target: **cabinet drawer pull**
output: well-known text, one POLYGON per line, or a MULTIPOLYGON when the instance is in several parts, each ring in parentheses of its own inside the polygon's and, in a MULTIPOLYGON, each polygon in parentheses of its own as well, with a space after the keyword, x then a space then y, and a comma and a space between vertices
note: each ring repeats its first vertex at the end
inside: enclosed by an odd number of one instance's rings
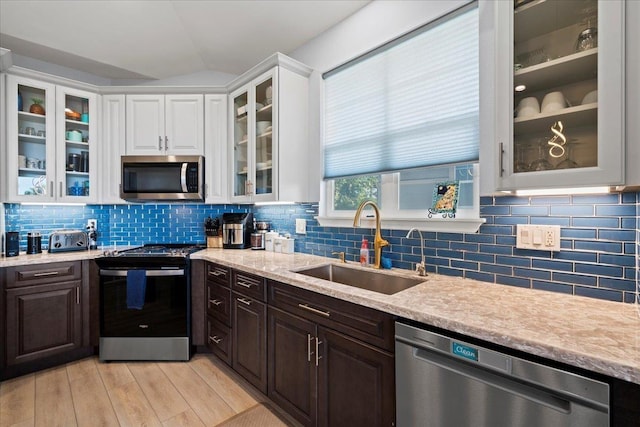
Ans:
POLYGON ((57 271, 52 271, 48 272, 34 273, 34 277, 40 277, 51 276, 55 276, 59 274, 59 272, 57 271))
POLYGON ((79 305, 80 303, 80 288, 78 287, 76 287, 76 304, 79 305))
POLYGON ((168 138, 169 137, 165 136, 165 151, 169 150, 168 149, 168 138))
POLYGON ((311 362, 311 356, 313 353, 311 349, 311 343, 313 340, 315 338, 310 335, 312 334, 307 334, 308 336, 308 349, 307 347, 308 353, 308 362, 311 362))
POLYGON ((223 301, 216 299, 211 300, 210 298, 209 303, 214 305, 217 306, 221 305, 223 302, 223 301))
POLYGON ((237 285, 250 289, 251 287, 256 286, 256 285, 252 283, 248 283, 241 281, 237 281, 237 285))
POLYGON ((216 270, 217 271, 209 271, 209 275, 215 276, 217 277, 221 276, 225 276, 226 275, 224 271, 220 271, 216 270))
POLYGON ((499 176, 502 177, 504 172, 503 160, 504 152, 504 145, 501 141, 499 144, 499 176))
POLYGON ((54 197, 54 181, 52 181, 54 180, 50 181, 50 197, 54 197))
POLYGON ((312 307, 307 304, 303 304, 301 303, 297 305, 299 306, 298 307, 314 313, 317 314, 321 315, 325 317, 330 317, 330 312, 317 309, 312 307))
POLYGON ((214 343, 218 345, 219 344, 222 342, 222 339, 214 335, 213 337, 209 336, 209 341, 214 343))
POLYGON ((158 146, 159 151, 162 151, 162 138, 163 137, 159 136, 159 148, 158 146))
POLYGON ((237 300, 238 301, 244 304, 249 306, 251 305, 251 301, 244 298, 236 298, 237 300))
POLYGON ((319 364, 319 359, 323 358, 320 356, 319 355, 319 345, 323 343, 324 342, 320 341, 319 340, 316 336, 315 354, 315 364, 317 368, 319 364))

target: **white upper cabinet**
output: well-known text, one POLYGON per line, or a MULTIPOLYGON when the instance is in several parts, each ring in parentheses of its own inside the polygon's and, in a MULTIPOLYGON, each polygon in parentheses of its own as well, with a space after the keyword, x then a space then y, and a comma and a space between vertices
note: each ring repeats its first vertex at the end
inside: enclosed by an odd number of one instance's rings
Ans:
POLYGON ((226 203, 228 199, 227 194, 227 130, 226 124, 227 110, 227 95, 221 94, 212 94, 204 96, 205 104, 205 180, 206 184, 205 199, 205 203, 226 203))
POLYGON ((204 96, 198 94, 188 95, 126 95, 126 154, 131 155, 203 155, 204 147, 204 96))
POLYGON ((95 153, 99 143, 97 95, 90 92, 47 83, 29 78, 7 75, 7 127, 6 190, 7 200, 11 202, 78 202, 87 203, 97 201, 97 161, 95 153))
POLYGON ((125 154, 125 95, 115 94, 117 95, 103 95, 102 100, 102 133, 101 156, 100 181, 102 188, 99 202, 103 204, 109 204, 124 203, 125 201, 120 198, 121 170, 120 156, 125 154))
POLYGON ((526 0, 506 1, 480 0, 481 175, 482 194, 489 194, 498 191, 607 185, 611 187, 625 183, 624 85, 624 2, 616 0, 603 1, 591 0, 526 0))
POLYGON ((280 54, 276 54, 231 84, 231 92, 229 96, 229 193, 231 201, 238 203, 272 201, 308 201, 308 89, 309 68, 280 54))

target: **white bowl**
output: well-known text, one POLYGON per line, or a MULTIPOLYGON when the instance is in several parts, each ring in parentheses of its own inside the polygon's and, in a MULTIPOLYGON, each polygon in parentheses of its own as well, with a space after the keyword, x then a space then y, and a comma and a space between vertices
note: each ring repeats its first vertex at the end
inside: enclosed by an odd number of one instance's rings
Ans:
POLYGON ((598 94, 597 90, 594 90, 586 94, 581 103, 582 105, 586 104, 595 103, 598 101, 598 94))
POLYGON ((271 121, 258 121, 256 124, 256 132, 259 136, 260 135, 266 132, 267 128, 271 126, 271 121))
POLYGON ((567 104, 563 93, 559 91, 557 91, 546 94, 542 101, 541 112, 544 113, 551 113, 565 108, 567 104))
POLYGON ((517 110, 517 117, 521 118, 534 116, 540 113, 540 109, 538 100, 534 97, 526 97, 521 100, 518 105, 517 110))

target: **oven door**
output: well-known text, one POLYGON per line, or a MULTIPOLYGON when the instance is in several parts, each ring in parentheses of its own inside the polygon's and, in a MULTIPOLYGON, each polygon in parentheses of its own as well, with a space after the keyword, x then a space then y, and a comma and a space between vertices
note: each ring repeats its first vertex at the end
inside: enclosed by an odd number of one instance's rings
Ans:
POLYGON ((184 268, 168 269, 146 270, 146 286, 143 309, 131 309, 127 307, 127 269, 100 269, 100 337, 188 337, 189 333, 188 326, 189 301, 188 282, 184 268))
POLYGON ((131 309, 127 307, 127 268, 114 266, 100 270, 100 329, 99 357, 101 361, 116 360, 148 360, 181 361, 189 360, 191 354, 190 341, 190 286, 188 265, 183 267, 159 268, 145 267, 146 285, 144 300, 141 309, 131 309))

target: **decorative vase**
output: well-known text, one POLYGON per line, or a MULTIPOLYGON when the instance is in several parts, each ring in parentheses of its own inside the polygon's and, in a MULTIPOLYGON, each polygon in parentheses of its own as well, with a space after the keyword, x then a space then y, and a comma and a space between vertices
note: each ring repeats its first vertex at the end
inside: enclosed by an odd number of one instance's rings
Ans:
POLYGON ((45 111, 41 104, 32 104, 29 109, 30 113, 44 115, 45 113, 45 111))

